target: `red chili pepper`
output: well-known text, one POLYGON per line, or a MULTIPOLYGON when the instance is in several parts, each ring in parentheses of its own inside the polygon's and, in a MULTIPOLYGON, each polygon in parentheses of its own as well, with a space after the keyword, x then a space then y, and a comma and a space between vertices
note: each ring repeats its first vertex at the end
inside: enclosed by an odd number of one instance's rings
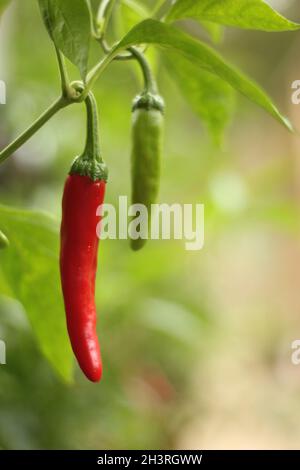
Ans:
POLYGON ((98 124, 96 103, 91 93, 86 101, 88 116, 87 144, 83 155, 76 159, 65 184, 62 206, 61 243, 60 263, 61 277, 69 336, 74 353, 81 368, 89 380, 96 382, 101 379, 102 371, 102 364, 99 344, 96 331, 95 283, 97 264, 98 239, 96 229, 100 219, 96 214, 97 208, 103 204, 107 177, 107 170, 100 155, 98 137, 98 124))

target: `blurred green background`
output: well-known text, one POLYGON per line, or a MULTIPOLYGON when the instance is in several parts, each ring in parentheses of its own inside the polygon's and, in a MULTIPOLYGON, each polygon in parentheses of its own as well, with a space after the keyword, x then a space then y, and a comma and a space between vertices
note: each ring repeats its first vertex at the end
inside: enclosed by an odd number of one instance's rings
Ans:
MULTIPOLYGON (((40 351, 34 334, 21 304, 7 296, 0 301, 0 336, 7 344, 7 365, 0 367, 0 448, 7 449, 90 449, 300 448, 300 368, 291 364, 291 342, 300 337, 300 225, 300 138, 290 134, 276 122, 243 98, 237 97, 236 112, 221 150, 215 147, 196 116, 183 99, 158 56, 157 71, 159 86, 167 105, 165 147, 160 202, 205 203, 205 248, 198 252, 186 252, 182 241, 151 241, 142 252, 132 253, 127 241, 105 241, 100 247, 97 287, 98 327, 104 362, 104 378, 99 385, 89 384, 76 365, 74 384, 66 384, 58 377, 40 351)), ((35 118, 58 95, 59 83, 54 51, 42 23, 36 2, 15 2, 3 16, 0 29, 0 78, 7 82, 7 106, 0 106, 0 146, 4 147, 35 118)), ((10 160, 0 167, 0 203, 21 208, 47 211, 59 219, 63 184, 71 162, 82 150, 85 131, 83 106, 72 106, 55 117, 10 160)), ((291 104, 291 82, 300 78, 299 59, 300 37, 298 33, 266 33, 226 30, 221 52, 264 86, 299 129, 300 107, 291 104)), ((114 63, 99 81, 95 90, 100 110, 103 155, 111 171, 106 202, 116 203, 119 195, 130 195, 130 109, 133 96, 140 91, 141 83, 136 64, 114 63)), ((269 2, 290 18, 300 21, 298 1, 269 2)), ((197 26, 192 22, 184 26, 198 33, 197 26)), ((92 60, 97 60, 98 49, 93 49, 92 60)), ((120 17, 114 23, 120 28, 120 17)))

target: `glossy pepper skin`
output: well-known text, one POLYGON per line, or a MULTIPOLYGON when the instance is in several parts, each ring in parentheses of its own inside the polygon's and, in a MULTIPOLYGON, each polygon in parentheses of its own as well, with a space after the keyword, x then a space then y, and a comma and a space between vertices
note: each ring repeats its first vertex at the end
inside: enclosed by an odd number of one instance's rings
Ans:
POLYGON ((60 265, 62 286, 64 297, 68 331, 73 351, 82 370, 91 382, 98 382, 102 375, 102 364, 99 344, 96 329, 95 282, 97 267, 98 238, 95 232, 100 219, 96 214, 97 209, 104 201, 106 184, 104 180, 93 181, 88 177, 75 174, 68 177, 65 186, 62 205, 63 213, 61 228, 61 246, 60 265))
MULTIPOLYGON (((135 98, 132 111, 132 144, 131 163, 132 185, 132 204, 143 204, 148 209, 148 226, 150 229, 151 217, 151 205, 155 203, 157 199, 159 191, 162 145, 164 125, 164 104, 163 100, 159 95, 148 92, 145 92, 135 98)), ((141 238, 135 239, 131 239, 131 246, 134 251, 141 249, 147 241, 148 233, 143 233, 141 238)))
POLYGON ((107 178, 107 170, 100 153, 98 135, 98 119, 96 102, 91 92, 86 99, 87 115, 87 137, 86 146, 83 154, 75 159, 65 184, 62 206, 60 264, 61 282, 66 314, 67 327, 73 351, 82 370, 86 377, 93 382, 98 382, 102 375, 102 363, 100 349, 96 329, 95 283, 97 267, 97 257, 99 240, 97 236, 97 226, 101 220, 97 213, 97 209, 103 204, 107 178))

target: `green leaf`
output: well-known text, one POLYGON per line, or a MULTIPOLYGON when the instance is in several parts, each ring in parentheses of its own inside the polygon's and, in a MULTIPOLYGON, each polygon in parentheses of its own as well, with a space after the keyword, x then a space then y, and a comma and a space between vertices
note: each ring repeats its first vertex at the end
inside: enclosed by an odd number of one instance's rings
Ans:
POLYGON ((117 23, 119 27, 118 32, 122 35, 126 34, 130 30, 138 23, 142 20, 150 16, 150 13, 145 6, 143 6, 135 0, 122 0, 117 11, 117 15, 114 15, 118 18, 118 23, 117 23))
POLYGON ((6 294, 8 285, 12 296, 23 304, 40 348, 55 370, 65 381, 71 382, 73 363, 73 357, 68 339, 60 284, 58 256, 58 226, 52 218, 42 213, 36 212, 23 211, 0 206, 0 221, 1 228, 10 240, 10 246, 0 252, 0 266, 7 285, 0 284, 0 294, 6 294))
POLYGON ((146 6, 142 4, 135 0, 122 0, 122 4, 124 5, 141 18, 142 18, 146 17, 150 15, 150 12, 146 6))
POLYGON ((223 38, 223 33, 224 29, 219 25, 215 23, 202 20, 204 21, 199 21, 202 26, 204 30, 206 30, 209 35, 211 40, 216 44, 220 43, 223 38))
POLYGON ((198 68, 180 54, 167 52, 162 55, 166 64, 166 68, 171 77, 177 84, 179 89, 194 111, 206 124, 216 144, 221 145, 224 129, 230 120, 233 110, 234 104, 232 89, 227 83, 209 72, 198 68))
POLYGON ((282 116, 277 108, 265 92, 255 83, 233 66, 228 63, 214 50, 203 42, 195 40, 182 31, 171 26, 152 19, 148 19, 138 24, 116 45, 112 53, 112 56, 118 53, 119 51, 132 45, 144 43, 157 45, 166 50, 172 49, 182 53, 187 58, 193 62, 193 64, 207 71, 212 73, 228 83, 235 89, 244 95, 249 99, 264 109, 281 123, 292 131, 292 126, 286 118, 282 116))
POLYGON ((40 8, 45 25, 51 38, 56 46, 73 64, 77 66, 84 80, 86 76, 88 63, 91 34, 91 22, 90 11, 86 0, 39 0, 40 8))
POLYGON ((300 28, 299 24, 288 20, 278 13, 262 0, 193 0, 177 0, 167 16, 166 21, 172 21, 182 18, 193 18, 199 20, 204 20, 245 29, 251 29, 267 31, 285 31, 296 30, 300 28))

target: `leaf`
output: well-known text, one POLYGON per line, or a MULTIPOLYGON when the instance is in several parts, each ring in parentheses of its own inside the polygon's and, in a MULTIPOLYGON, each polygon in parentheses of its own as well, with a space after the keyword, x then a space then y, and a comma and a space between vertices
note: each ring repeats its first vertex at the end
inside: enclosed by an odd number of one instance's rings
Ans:
POLYGON ((132 10, 131 11, 136 13, 140 18, 146 17, 150 15, 150 11, 148 10, 147 6, 144 5, 135 0, 122 0, 122 3, 132 10))
POLYGON ((216 44, 220 43, 223 38, 223 28, 219 25, 215 23, 202 20, 204 21, 199 21, 202 26, 204 30, 206 30, 209 35, 211 40, 216 44))
POLYGON ((168 52, 163 54, 164 61, 171 78, 177 83, 179 89, 194 111, 206 124, 216 144, 221 145, 224 129, 230 120, 233 110, 233 97, 232 88, 225 82, 211 73, 196 67, 188 60, 177 53, 172 53, 168 52))
POLYGON ((12 296, 23 304, 40 348, 56 372, 66 381, 71 382, 73 363, 73 357, 67 336, 64 310, 63 306, 58 265, 58 230, 55 221, 50 217, 42 213, 18 210, 0 206, 0 222, 1 228, 10 239, 10 246, 0 252, 0 266, 7 285, 0 284, 0 294, 6 294, 8 285, 12 296))
POLYGON ((296 30, 300 28, 299 24, 288 20, 269 6, 268 4, 261 0, 192 0, 178 0, 171 9, 167 16, 166 21, 173 21, 180 18, 193 18, 199 20, 204 20, 245 29, 251 29, 267 31, 289 31, 296 30))
POLYGON ((73 64, 77 66, 83 79, 85 79, 87 71, 91 34, 91 22, 90 11, 86 0, 39 0, 40 8, 45 25, 51 38, 56 46, 73 64))
POLYGON ((122 0, 117 11, 117 16, 119 28, 118 31, 122 35, 126 34, 130 30, 138 23, 142 20, 150 16, 150 13, 145 6, 143 6, 135 0, 122 0))
POLYGON ((213 49, 202 42, 194 39, 182 31, 171 26, 152 19, 147 19, 137 25, 116 45, 110 56, 116 55, 119 51, 132 45, 144 43, 157 45, 166 50, 172 49, 182 53, 187 58, 193 62, 193 64, 217 76, 228 83, 235 89, 244 95, 249 99, 264 109, 282 124, 286 126, 289 130, 292 130, 292 126, 286 118, 282 116, 277 108, 265 92, 255 83, 233 66, 228 63, 213 49))

